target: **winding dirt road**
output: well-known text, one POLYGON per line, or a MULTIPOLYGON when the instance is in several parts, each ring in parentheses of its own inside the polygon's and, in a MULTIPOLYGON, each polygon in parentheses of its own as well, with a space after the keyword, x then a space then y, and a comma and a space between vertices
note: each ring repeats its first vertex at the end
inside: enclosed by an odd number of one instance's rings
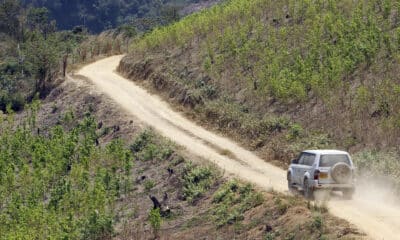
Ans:
MULTIPOLYGON (((241 147, 233 141, 206 130, 183 117, 180 113, 175 112, 169 105, 158 97, 149 93, 134 83, 118 75, 115 70, 123 56, 115 56, 98 61, 83 68, 76 73, 90 79, 97 89, 110 97, 129 113, 156 130, 161 134, 187 149, 191 153, 210 160, 230 174, 253 183, 267 190, 272 189, 282 192, 287 192, 286 179, 286 171, 269 164, 251 152, 241 147)), ((380 193, 367 188, 366 190, 359 191, 353 200, 349 201, 334 199, 329 202, 328 207, 331 213, 352 223, 368 234, 372 239, 400 239, 400 207, 390 204, 380 193)))

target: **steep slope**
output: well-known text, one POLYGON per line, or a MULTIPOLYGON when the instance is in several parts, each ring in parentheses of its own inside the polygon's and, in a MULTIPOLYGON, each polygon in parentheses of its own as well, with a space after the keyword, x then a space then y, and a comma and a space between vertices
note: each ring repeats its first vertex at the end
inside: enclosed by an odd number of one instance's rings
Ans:
MULTIPOLYGON (((152 127, 164 136, 184 147, 187 152, 201 157, 214 163, 228 174, 235 176, 253 183, 267 191, 273 189, 280 192, 286 192, 286 172, 264 161, 251 152, 242 148, 231 140, 206 130, 193 123, 171 109, 169 105, 156 96, 152 95, 132 82, 113 72, 122 56, 115 56, 97 62, 82 68, 78 73, 90 79, 99 91, 104 92, 126 111, 148 125, 152 127)), ((327 206, 330 212, 353 223, 374 239, 396 239, 400 234, 400 222, 397 217, 400 213, 399 207, 395 199, 390 199, 391 193, 385 195, 382 190, 370 184, 363 188, 359 187, 354 200, 346 201, 339 197, 333 197, 327 206)), ((296 220, 296 213, 291 216, 296 220)))
MULTIPOLYGON (((363 167, 360 172, 369 171, 384 173, 397 182, 400 166, 399 162, 377 157, 374 150, 392 151, 396 157, 400 138, 399 115, 400 101, 399 97, 400 81, 398 72, 399 66, 399 4, 395 1, 316 1, 234 0, 188 17, 170 26, 158 29, 133 44, 131 53, 121 61, 119 71, 129 78, 136 81, 145 80, 143 84, 161 93, 169 101, 185 106, 184 110, 193 118, 238 140, 251 149, 257 150, 264 159, 271 161, 278 160, 277 165, 287 165, 289 160, 303 148, 342 148, 358 154, 356 160, 363 167)), ((375 172, 368 176, 378 177, 375 172)))
POLYGON ((162 239, 196 239, 200 236, 212 239, 259 239, 270 238, 279 239, 290 238, 317 239, 321 237, 328 239, 360 239, 364 236, 347 223, 328 214, 325 209, 309 205, 301 198, 286 196, 273 192, 261 193, 251 185, 237 180, 227 180, 212 166, 202 163, 192 155, 188 155, 175 145, 148 129, 133 116, 83 79, 68 80, 59 86, 40 104, 36 101, 26 110, 16 114, 3 115, 0 110, 0 169, 5 170, 0 173, 0 239, 133 239, 154 239, 155 233, 162 239), (159 199, 162 211, 153 210, 153 204, 149 196, 159 199), (196 160, 196 164, 190 163, 190 159, 196 160), (162 218, 156 218, 159 211, 162 218))

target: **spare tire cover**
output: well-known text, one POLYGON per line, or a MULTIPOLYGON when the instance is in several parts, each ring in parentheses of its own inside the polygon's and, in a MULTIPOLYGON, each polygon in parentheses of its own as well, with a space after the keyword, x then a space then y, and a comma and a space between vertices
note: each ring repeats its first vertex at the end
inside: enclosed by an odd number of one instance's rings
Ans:
POLYGON ((336 163, 331 169, 331 176, 335 182, 343 184, 344 183, 348 183, 351 181, 352 177, 352 173, 351 169, 349 165, 345 163, 336 163))

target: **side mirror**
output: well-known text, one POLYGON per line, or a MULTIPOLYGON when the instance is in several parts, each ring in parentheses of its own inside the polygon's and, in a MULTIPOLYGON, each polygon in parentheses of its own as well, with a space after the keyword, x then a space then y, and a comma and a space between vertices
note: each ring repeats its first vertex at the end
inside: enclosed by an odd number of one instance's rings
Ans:
POLYGON ((298 159, 293 159, 292 161, 291 159, 291 164, 298 164, 299 160, 298 162, 298 159))

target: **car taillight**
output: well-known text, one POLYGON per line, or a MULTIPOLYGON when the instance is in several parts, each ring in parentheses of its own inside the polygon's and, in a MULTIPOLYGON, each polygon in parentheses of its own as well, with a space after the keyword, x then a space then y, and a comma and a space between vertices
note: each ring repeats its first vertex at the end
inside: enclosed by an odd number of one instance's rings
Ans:
POLYGON ((319 170, 315 170, 314 173, 314 180, 319 180, 319 176, 320 172, 319 170))

